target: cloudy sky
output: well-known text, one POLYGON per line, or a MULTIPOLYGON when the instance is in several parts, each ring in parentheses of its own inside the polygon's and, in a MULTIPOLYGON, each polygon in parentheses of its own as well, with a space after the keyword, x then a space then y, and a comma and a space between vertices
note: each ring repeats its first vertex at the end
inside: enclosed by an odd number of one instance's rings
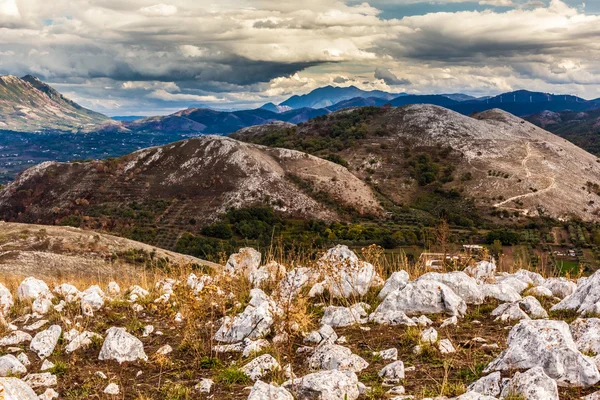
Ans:
POLYGON ((589 99, 600 97, 600 0, 450 0, 314 0, 292 1, 270 0, 73 0, 0 0, 0 74, 36 75, 83 105, 110 115, 145 115, 164 114, 192 106, 205 106, 222 109, 257 107, 269 101, 279 102, 293 94, 306 93, 319 86, 332 85, 415 93, 443 93, 460 92, 475 95, 489 95, 522 88, 558 93, 576 94, 589 99))

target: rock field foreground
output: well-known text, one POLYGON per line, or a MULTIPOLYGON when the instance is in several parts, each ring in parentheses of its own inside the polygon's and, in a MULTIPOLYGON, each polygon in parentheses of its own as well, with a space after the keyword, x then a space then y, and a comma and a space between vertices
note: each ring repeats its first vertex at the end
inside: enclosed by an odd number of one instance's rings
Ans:
POLYGON ((122 289, 117 282, 80 288, 66 282, 53 285, 29 276, 12 291, 0 284, 0 311, 4 322, 0 338, 0 382, 5 400, 102 398, 111 399, 291 399, 320 400, 453 398, 462 400, 521 399, 600 399, 600 317, 600 272, 574 281, 566 278, 548 278, 524 269, 511 274, 497 272, 494 263, 482 261, 461 271, 429 272, 414 278, 405 271, 395 271, 385 281, 378 267, 360 259, 344 245, 330 249, 313 267, 288 268, 273 261, 261 266, 261 253, 247 247, 232 255, 222 270, 197 271, 174 278, 164 278, 149 287, 135 285, 122 289))

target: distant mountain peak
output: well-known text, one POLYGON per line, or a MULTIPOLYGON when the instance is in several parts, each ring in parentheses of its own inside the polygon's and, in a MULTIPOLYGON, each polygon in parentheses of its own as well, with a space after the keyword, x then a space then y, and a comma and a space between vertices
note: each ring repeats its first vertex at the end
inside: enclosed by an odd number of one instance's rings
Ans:
POLYGON ((99 113, 87 109, 65 97, 51 86, 43 82, 35 76, 27 75, 21 78, 11 75, 0 76, 0 129, 29 132, 47 130, 68 131, 79 130, 88 125, 105 123, 109 118, 99 113))

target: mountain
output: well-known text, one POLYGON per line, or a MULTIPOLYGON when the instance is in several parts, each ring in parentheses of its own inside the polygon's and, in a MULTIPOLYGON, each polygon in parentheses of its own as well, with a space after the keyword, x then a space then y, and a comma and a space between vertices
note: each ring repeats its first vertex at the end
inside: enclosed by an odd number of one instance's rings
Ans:
POLYGON ((585 111, 564 111, 558 112, 546 111, 526 117, 528 121, 566 139, 593 154, 600 157, 600 109, 585 111))
POLYGON ((227 111, 218 111, 210 109, 192 109, 181 110, 168 116, 152 117, 130 122, 123 122, 123 127, 132 132, 179 132, 213 134, 227 134, 249 126, 264 124, 275 121, 298 123, 331 112, 326 109, 319 109, 303 108, 285 111, 275 112, 262 108, 251 110, 227 111))
POLYGON ((19 222, 65 223, 115 231, 127 237, 172 249, 180 233, 189 232, 196 233, 231 208, 241 208, 259 205, 272 207, 284 216, 298 218, 310 215, 316 219, 334 221, 342 219, 341 209, 349 208, 361 214, 379 214, 381 210, 379 203, 368 186, 342 166, 307 154, 291 150, 271 148, 245 143, 221 136, 205 136, 158 147, 145 149, 120 158, 101 161, 65 163, 47 162, 26 170, 0 192, 0 219, 19 222))
POLYGON ((93 125, 106 123, 110 119, 103 115, 84 108, 63 96, 53 88, 30 75, 20 78, 10 75, 0 76, 0 129, 25 132, 57 130, 62 131, 70 131, 79 130, 93 125))
POLYGON ((35 276, 39 278, 56 278, 57 274, 81 278, 99 278, 109 280, 117 276, 126 276, 135 277, 152 259, 158 264, 159 260, 167 260, 171 263, 180 267, 205 265, 213 268, 218 266, 210 262, 186 255, 176 253, 138 242, 106 234, 87 231, 67 226, 54 226, 0 222, 0 273, 21 276, 35 276))
POLYGON ((326 108, 342 101, 358 97, 367 98, 372 97, 390 100, 400 95, 398 94, 393 94, 381 91, 364 91, 354 86, 346 87, 341 87, 328 86, 316 89, 305 95, 294 95, 279 105, 284 106, 294 109, 303 108, 326 108))
POLYGON ((478 215, 513 219, 528 216, 544 215, 559 218, 579 217, 588 220, 596 219, 599 213, 600 193, 594 185, 600 183, 600 166, 593 155, 565 140, 502 110, 492 109, 469 117, 441 107, 429 105, 411 105, 397 108, 368 108, 336 112, 309 122, 293 129, 274 126, 263 128, 262 136, 253 133, 254 127, 232 135, 235 139, 306 151, 318 156, 336 160, 346 166, 357 177, 369 182, 390 204, 423 210, 437 216, 446 216, 452 223, 463 224, 478 215))
POLYGON ((477 100, 477 98, 476 97, 460 93, 453 93, 449 94, 441 94, 441 96, 444 96, 453 100, 461 102, 464 101, 468 101, 477 100))
POLYGON ((272 112, 279 113, 291 110, 292 108, 287 106, 275 105, 274 103, 270 102, 271 103, 267 103, 260 107, 260 109, 267 110, 272 112))
POLYGON ((133 116, 129 115, 131 116, 114 116, 110 118, 116 121, 123 121, 130 122, 146 118, 149 118, 146 116, 133 116))

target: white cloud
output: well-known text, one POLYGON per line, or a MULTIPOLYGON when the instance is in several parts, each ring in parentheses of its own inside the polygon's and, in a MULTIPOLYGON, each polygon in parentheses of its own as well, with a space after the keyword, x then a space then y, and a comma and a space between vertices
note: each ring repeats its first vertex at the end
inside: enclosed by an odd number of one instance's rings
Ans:
POLYGON ((177 13, 178 10, 176 6, 172 5, 169 5, 162 3, 154 5, 147 7, 140 8, 140 12, 145 15, 153 17, 160 17, 171 16, 177 13))
POLYGON ((207 96, 190 94, 176 93, 171 93, 163 89, 158 89, 149 94, 147 97, 171 102, 176 101, 187 101, 210 102, 215 102, 219 100, 217 97, 211 95, 207 96))

